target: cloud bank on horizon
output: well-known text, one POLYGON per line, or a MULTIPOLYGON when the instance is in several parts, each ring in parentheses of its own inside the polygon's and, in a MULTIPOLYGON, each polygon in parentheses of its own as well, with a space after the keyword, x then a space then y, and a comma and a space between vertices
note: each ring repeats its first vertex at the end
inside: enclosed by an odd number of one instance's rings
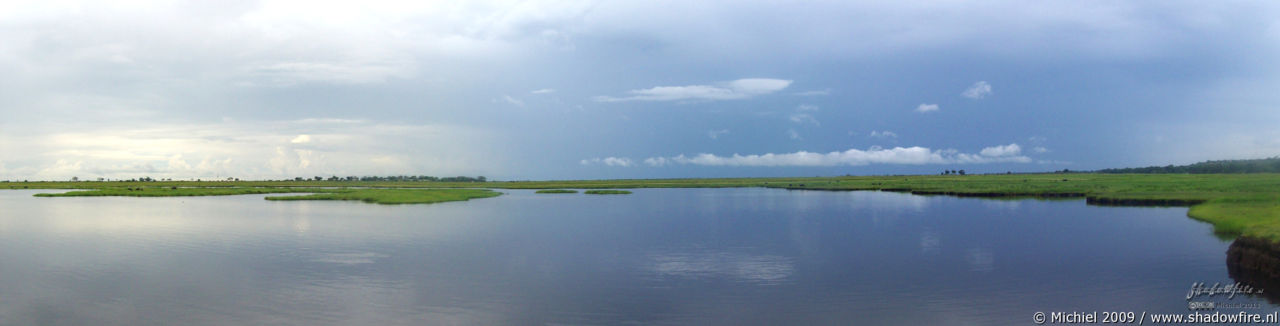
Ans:
POLYGON ((1215 159, 1280 156, 1280 92, 1280 3, 1260 2, 1203 6, 1196 2, 1012 1, 938 3, 715 1, 525 1, 491 0, 450 3, 377 0, 348 2, 142 0, 125 2, 20 0, 0 2, 0 180, 50 180, 110 178, 283 178, 338 175, 484 175, 494 179, 610 178, 935 173, 939 164, 1002 172, 1176 164, 1215 159))
MULTIPOLYGON (((674 164, 712 166, 779 167, 821 167, 844 166, 862 166, 874 164, 905 164, 912 165, 1012 163, 1030 163, 1033 159, 1022 155, 1018 143, 984 148, 979 154, 961 153, 953 149, 937 150, 916 146, 887 148, 873 147, 867 150, 852 149, 826 153, 816 153, 804 151, 777 154, 771 153, 761 154, 721 156, 705 153, 690 156, 680 155, 672 157, 652 157, 642 160, 644 164, 654 167, 661 167, 674 164)), ((626 158, 610 157, 603 160, 596 158, 581 161, 582 165, 603 164, 610 166, 627 167, 634 166, 632 159, 626 158)))
POLYGON ((596 96, 595 100, 601 102, 652 101, 703 100, 734 100, 745 99, 760 95, 770 94, 787 88, 793 81, 788 80, 765 78, 745 78, 713 85, 659 86, 646 89, 640 89, 628 91, 629 96, 622 97, 596 96))

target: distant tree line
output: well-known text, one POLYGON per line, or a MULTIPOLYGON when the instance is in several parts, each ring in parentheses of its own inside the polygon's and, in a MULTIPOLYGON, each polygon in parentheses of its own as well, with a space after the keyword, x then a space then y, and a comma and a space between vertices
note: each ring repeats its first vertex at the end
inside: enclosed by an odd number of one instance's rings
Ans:
POLYGON ((295 177, 294 181, 366 181, 389 182, 487 182, 487 178, 483 176, 471 177, 466 176, 446 177, 422 176, 412 176, 408 175, 394 176, 352 176, 340 177, 335 175, 327 178, 319 176, 315 176, 311 178, 295 177))
MULTIPOLYGON (((171 178, 158 179, 147 176, 143 177, 126 179, 107 179, 100 177, 96 178, 96 182, 166 182, 175 181, 171 178)), ((92 180, 78 178, 73 176, 69 181, 76 182, 89 182, 92 180)), ((227 181, 240 181, 240 178, 229 177, 224 180, 227 181)), ((204 181, 201 179, 196 179, 193 181, 204 181)), ((218 180, 210 180, 213 181, 220 181, 218 180)))
MULTIPOLYGON (((328 177, 317 176, 311 177, 296 177, 291 180, 296 181, 365 181, 388 182, 488 182, 487 178, 483 176, 470 177, 468 176, 444 177, 424 176, 410 176, 406 175, 396 176, 352 176, 340 177, 335 175, 328 177)), ((106 181, 127 182, 149 182, 172 181, 174 179, 158 179, 147 176, 138 178, 109 180, 102 178, 96 178, 100 182, 106 181)), ((224 179, 214 179, 209 181, 240 181, 240 178, 228 177, 224 179)), ((73 177, 69 180, 73 182, 88 181, 83 180, 78 177, 73 177)), ((194 181, 204 181, 199 178, 194 181)), ((279 181, 289 181, 287 178, 279 181)), ((21 182, 28 182, 26 179, 21 182)))
POLYGON ((1173 166, 1175 165, 1142 167, 1136 168, 1104 169, 1095 172, 1102 173, 1181 173, 1196 174, 1219 173, 1280 173, 1280 156, 1262 159, 1230 160, 1208 161, 1187 165, 1173 166))

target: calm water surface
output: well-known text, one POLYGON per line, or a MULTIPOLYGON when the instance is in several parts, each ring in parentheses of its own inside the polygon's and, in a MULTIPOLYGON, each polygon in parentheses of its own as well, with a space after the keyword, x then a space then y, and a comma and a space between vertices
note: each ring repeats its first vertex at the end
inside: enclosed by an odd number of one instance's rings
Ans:
MULTIPOLYGON (((32 191, 0 191, 0 325, 182 325, 663 324, 940 324, 951 325, 1030 324, 1035 311, 1109 311, 1188 312, 1185 296, 1192 282, 1230 282, 1224 263, 1228 243, 1213 237, 1210 226, 1187 218, 1185 208, 1123 208, 1086 206, 1083 201, 992 200, 917 196, 896 193, 790 191, 770 189, 640 189, 626 196, 548 195, 510 189, 501 197, 443 204, 387 206, 350 202, 299 201, 271 202, 256 196, 173 198, 35 198, 32 191)), ((1261 302, 1265 314, 1277 309, 1257 298, 1239 297, 1230 302, 1261 302)))

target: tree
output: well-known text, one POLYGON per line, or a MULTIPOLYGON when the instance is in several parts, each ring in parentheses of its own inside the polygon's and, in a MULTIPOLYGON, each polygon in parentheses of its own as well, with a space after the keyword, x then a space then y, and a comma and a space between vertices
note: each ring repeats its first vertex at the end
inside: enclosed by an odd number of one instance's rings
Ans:
POLYGON ((964 171, 963 169, 958 171, 959 175, 964 175, 966 174, 965 169, 964 171))

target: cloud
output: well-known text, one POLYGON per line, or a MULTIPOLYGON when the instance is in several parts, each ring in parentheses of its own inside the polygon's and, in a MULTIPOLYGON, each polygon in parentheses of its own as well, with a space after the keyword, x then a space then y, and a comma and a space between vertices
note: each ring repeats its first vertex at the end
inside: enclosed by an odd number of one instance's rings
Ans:
POLYGON ((182 158, 182 154, 175 154, 169 158, 167 168, 174 170, 188 170, 192 167, 182 158))
POLYGON ((578 161, 582 165, 593 165, 602 164, 608 166, 625 167, 629 167, 634 165, 633 161, 629 158, 611 157, 604 158, 597 158, 585 159, 578 161))
POLYGON ((357 119, 351 119, 329 118, 306 118, 304 119, 294 120, 293 122, 297 123, 310 124, 353 124, 364 123, 368 121, 357 119))
POLYGON ((794 93, 794 95, 799 96, 825 96, 830 94, 830 89, 824 89, 822 90, 815 90, 805 91, 794 93))
POLYGON ((457 126, 421 125, 365 122, 337 123, 318 123, 295 120, 200 123, 178 123, 155 127, 140 127, 133 125, 88 126, 74 131, 50 130, 35 131, 28 135, 0 138, 0 147, 6 148, 8 153, 22 153, 28 158, 19 164, 9 161, 4 177, 28 178, 34 180, 64 180, 70 177, 124 179, 142 177, 185 179, 224 177, 232 176, 243 179, 272 179, 319 175, 359 175, 416 174, 461 175, 490 174, 503 160, 503 154, 493 150, 496 143, 492 131, 457 126))
POLYGON ((630 96, 619 97, 603 96, 598 96, 593 99, 600 102, 649 101, 707 100, 731 100, 744 99, 776 92, 786 88, 791 84, 791 80, 760 78, 751 78, 747 79, 740 79, 715 85, 661 86, 645 89, 632 90, 627 92, 630 96))
POLYGON ((547 94, 556 92, 556 90, 554 89, 548 88, 544 88, 542 89, 534 90, 529 93, 532 94, 547 94))
POLYGON ((666 158, 662 157, 651 157, 646 159, 642 161, 647 165, 655 167, 659 167, 664 166, 672 162, 666 158))
POLYGON ((899 135, 891 131, 871 131, 869 137, 874 138, 895 138, 899 135))
POLYGON ((797 106, 795 110, 803 112, 804 111, 818 111, 820 107, 813 105, 804 104, 797 106))
POLYGON ((981 99, 988 95, 992 94, 992 89, 991 85, 984 81, 979 81, 975 83, 962 93, 963 96, 968 98, 975 99, 981 99))
POLYGON ((1018 144, 1014 143, 1014 144, 999 146, 987 147, 980 151, 980 155, 987 156, 995 157, 1014 156, 1021 154, 1021 149, 1018 144))
POLYGON ((795 130, 793 129, 789 129, 787 133, 790 139, 795 140, 801 140, 802 138, 799 133, 795 130))
POLYGON ((969 163, 973 164, 996 163, 1032 163, 1032 159, 1017 154, 1017 144, 984 148, 983 153, 977 154, 959 153, 953 150, 933 150, 923 147, 896 147, 888 149, 873 147, 867 150, 851 149, 844 151, 821 153, 803 151, 778 154, 771 153, 763 154, 721 156, 705 153, 689 156, 681 155, 673 157, 652 157, 643 161, 652 166, 662 166, 674 164, 712 166, 784 167, 818 167, 841 166, 859 166, 875 164, 907 164, 912 165, 969 163))
POLYGON ((510 104, 523 107, 525 104, 524 102, 518 99, 512 97, 508 95, 504 95, 502 99, 504 101, 510 104))
POLYGON ((1045 153, 1050 151, 1047 148, 1038 146, 1036 148, 1035 146, 1032 150, 1037 153, 1045 153))
POLYGON ((920 104, 915 110, 918 112, 922 112, 922 113, 935 111, 939 110, 939 106, 936 104, 920 104))
POLYGON ((729 130, 725 129, 720 129, 722 130, 712 130, 707 132, 708 137, 712 139, 718 139, 719 136, 724 135, 729 133, 729 130))
POLYGON ((800 113, 795 113, 789 116, 789 120, 794 123, 800 124, 811 123, 815 125, 820 125, 819 121, 810 114, 800 113))
POLYGON ((411 72, 417 71, 413 64, 406 62, 385 62, 375 63, 353 62, 283 62, 245 67, 242 75, 252 78, 241 81, 240 85, 251 86, 291 86, 302 83, 366 84, 384 82, 391 78, 405 78, 412 77, 411 72))

